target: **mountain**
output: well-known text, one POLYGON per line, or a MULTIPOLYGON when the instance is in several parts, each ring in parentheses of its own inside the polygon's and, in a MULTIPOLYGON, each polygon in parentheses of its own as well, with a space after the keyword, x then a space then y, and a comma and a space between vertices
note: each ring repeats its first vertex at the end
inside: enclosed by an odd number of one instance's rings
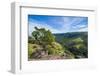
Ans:
POLYGON ((67 39, 68 40, 69 39, 73 40, 71 39, 80 38, 78 37, 83 38, 87 38, 88 34, 88 32, 69 32, 67 33, 59 33, 53 34, 55 37, 57 42, 58 41, 59 42, 63 40, 64 38, 64 40, 67 39))
POLYGON ((87 58, 88 56, 88 32, 69 32, 67 33, 62 33, 58 34, 60 33, 56 34, 52 34, 54 35, 57 42, 61 44, 64 48, 74 54, 76 58, 87 58))

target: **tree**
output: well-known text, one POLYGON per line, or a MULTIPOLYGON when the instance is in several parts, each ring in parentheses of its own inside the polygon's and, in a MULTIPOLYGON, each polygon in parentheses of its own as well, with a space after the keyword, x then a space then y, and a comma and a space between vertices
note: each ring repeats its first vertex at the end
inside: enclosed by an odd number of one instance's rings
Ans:
POLYGON ((55 41, 55 38, 50 31, 51 30, 47 30, 44 28, 40 28, 40 29, 36 27, 35 26, 35 31, 32 32, 32 36, 37 43, 40 44, 44 45, 49 44, 50 44, 55 41))
POLYGON ((58 43, 55 41, 55 37, 54 36, 50 31, 51 30, 47 30, 44 28, 40 28, 40 29, 36 27, 35 26, 35 31, 32 32, 32 36, 34 39, 36 43, 35 44, 41 45, 44 51, 48 51, 49 54, 56 55, 63 55, 64 54, 64 50, 62 46, 58 43))

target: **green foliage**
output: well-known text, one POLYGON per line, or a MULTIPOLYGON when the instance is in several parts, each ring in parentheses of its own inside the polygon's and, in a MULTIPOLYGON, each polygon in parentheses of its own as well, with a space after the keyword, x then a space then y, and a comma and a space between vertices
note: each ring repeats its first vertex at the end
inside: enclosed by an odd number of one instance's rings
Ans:
POLYGON ((74 54, 67 50, 65 50, 65 55, 66 53, 67 58, 74 59, 75 58, 74 54))
POLYGON ((33 53, 40 49, 44 49, 39 45, 37 44, 33 44, 29 43, 28 46, 28 56, 30 57, 32 54, 33 53))
POLYGON ((82 43, 83 41, 80 37, 72 40, 72 41, 76 43, 82 43))
POLYGON ((29 58, 30 56, 33 52, 33 47, 32 49, 33 46, 34 45, 29 43, 28 46, 28 54, 29 58))
POLYGON ((35 26, 35 30, 37 30, 32 32, 32 37, 33 37, 36 44, 47 45, 45 44, 50 44, 55 41, 55 38, 49 30, 45 30, 44 28, 40 28, 40 29, 36 27, 35 26))
POLYGON ((88 54, 87 47, 84 43, 84 41, 82 41, 82 40, 78 38, 79 39, 75 39, 74 42, 76 43, 68 47, 68 50, 74 54, 76 58, 84 58, 89 56, 87 56, 88 54))
POLYGON ((47 45, 46 48, 47 51, 48 49, 48 54, 51 55, 60 55, 60 56, 64 54, 64 50, 62 46, 58 43, 56 42, 52 42, 52 44, 51 45, 47 45))
POLYGON ((29 58, 38 59, 42 59, 42 58, 46 59, 47 57, 49 60, 49 57, 60 58, 72 59, 75 58, 84 58, 88 57, 87 44, 88 44, 87 41, 88 37, 87 39, 87 33, 82 33, 76 32, 72 33, 58 34, 53 34, 49 31, 51 30, 47 30, 44 28, 39 28, 35 27, 35 31, 32 32, 32 36, 30 37, 29 35, 28 42, 28 54, 29 58))
POLYGON ((49 30, 47 30, 46 32, 45 30, 44 36, 42 40, 44 42, 47 44, 50 44, 55 41, 55 38, 49 30))
MULTIPOLYGON (((69 33, 59 34, 55 34, 56 38, 57 43, 58 42, 63 46, 64 46, 65 49, 69 51, 73 54, 75 58, 87 58, 88 56, 88 42, 87 38, 88 40, 87 32, 75 32, 73 33, 69 33)), ((70 55, 67 53, 66 53, 66 54, 70 55)))
POLYGON ((29 36, 28 39, 28 43, 34 44, 32 43, 34 43, 34 39, 33 38, 29 36))

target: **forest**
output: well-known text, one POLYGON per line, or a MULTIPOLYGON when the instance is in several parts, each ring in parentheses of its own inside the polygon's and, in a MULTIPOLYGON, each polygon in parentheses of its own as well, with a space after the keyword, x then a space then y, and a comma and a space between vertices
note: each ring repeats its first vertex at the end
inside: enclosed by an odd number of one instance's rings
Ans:
POLYGON ((50 30, 46 30, 45 28, 41 28, 35 27, 35 29, 32 33, 31 36, 28 36, 28 59, 29 61, 34 60, 48 60, 63 59, 75 59, 88 58, 88 32, 73 32, 61 33, 57 33, 53 34, 50 30))

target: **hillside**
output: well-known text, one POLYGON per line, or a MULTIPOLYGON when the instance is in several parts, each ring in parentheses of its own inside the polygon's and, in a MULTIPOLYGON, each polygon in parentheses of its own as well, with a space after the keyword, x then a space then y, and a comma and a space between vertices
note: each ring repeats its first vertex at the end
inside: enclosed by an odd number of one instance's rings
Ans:
POLYGON ((61 44, 64 48, 68 50, 75 55, 76 58, 87 58, 88 56, 88 32, 71 32, 67 33, 63 33, 57 34, 52 34, 54 35, 57 42, 61 44))
POLYGON ((37 30, 32 32, 32 36, 29 36, 28 39, 28 60, 49 60, 53 59, 51 60, 60 59, 73 59, 88 58, 88 33, 86 32, 75 32, 63 33, 51 34, 53 33, 49 30, 43 29, 45 28, 40 28, 40 29, 36 27, 35 29, 37 30))

